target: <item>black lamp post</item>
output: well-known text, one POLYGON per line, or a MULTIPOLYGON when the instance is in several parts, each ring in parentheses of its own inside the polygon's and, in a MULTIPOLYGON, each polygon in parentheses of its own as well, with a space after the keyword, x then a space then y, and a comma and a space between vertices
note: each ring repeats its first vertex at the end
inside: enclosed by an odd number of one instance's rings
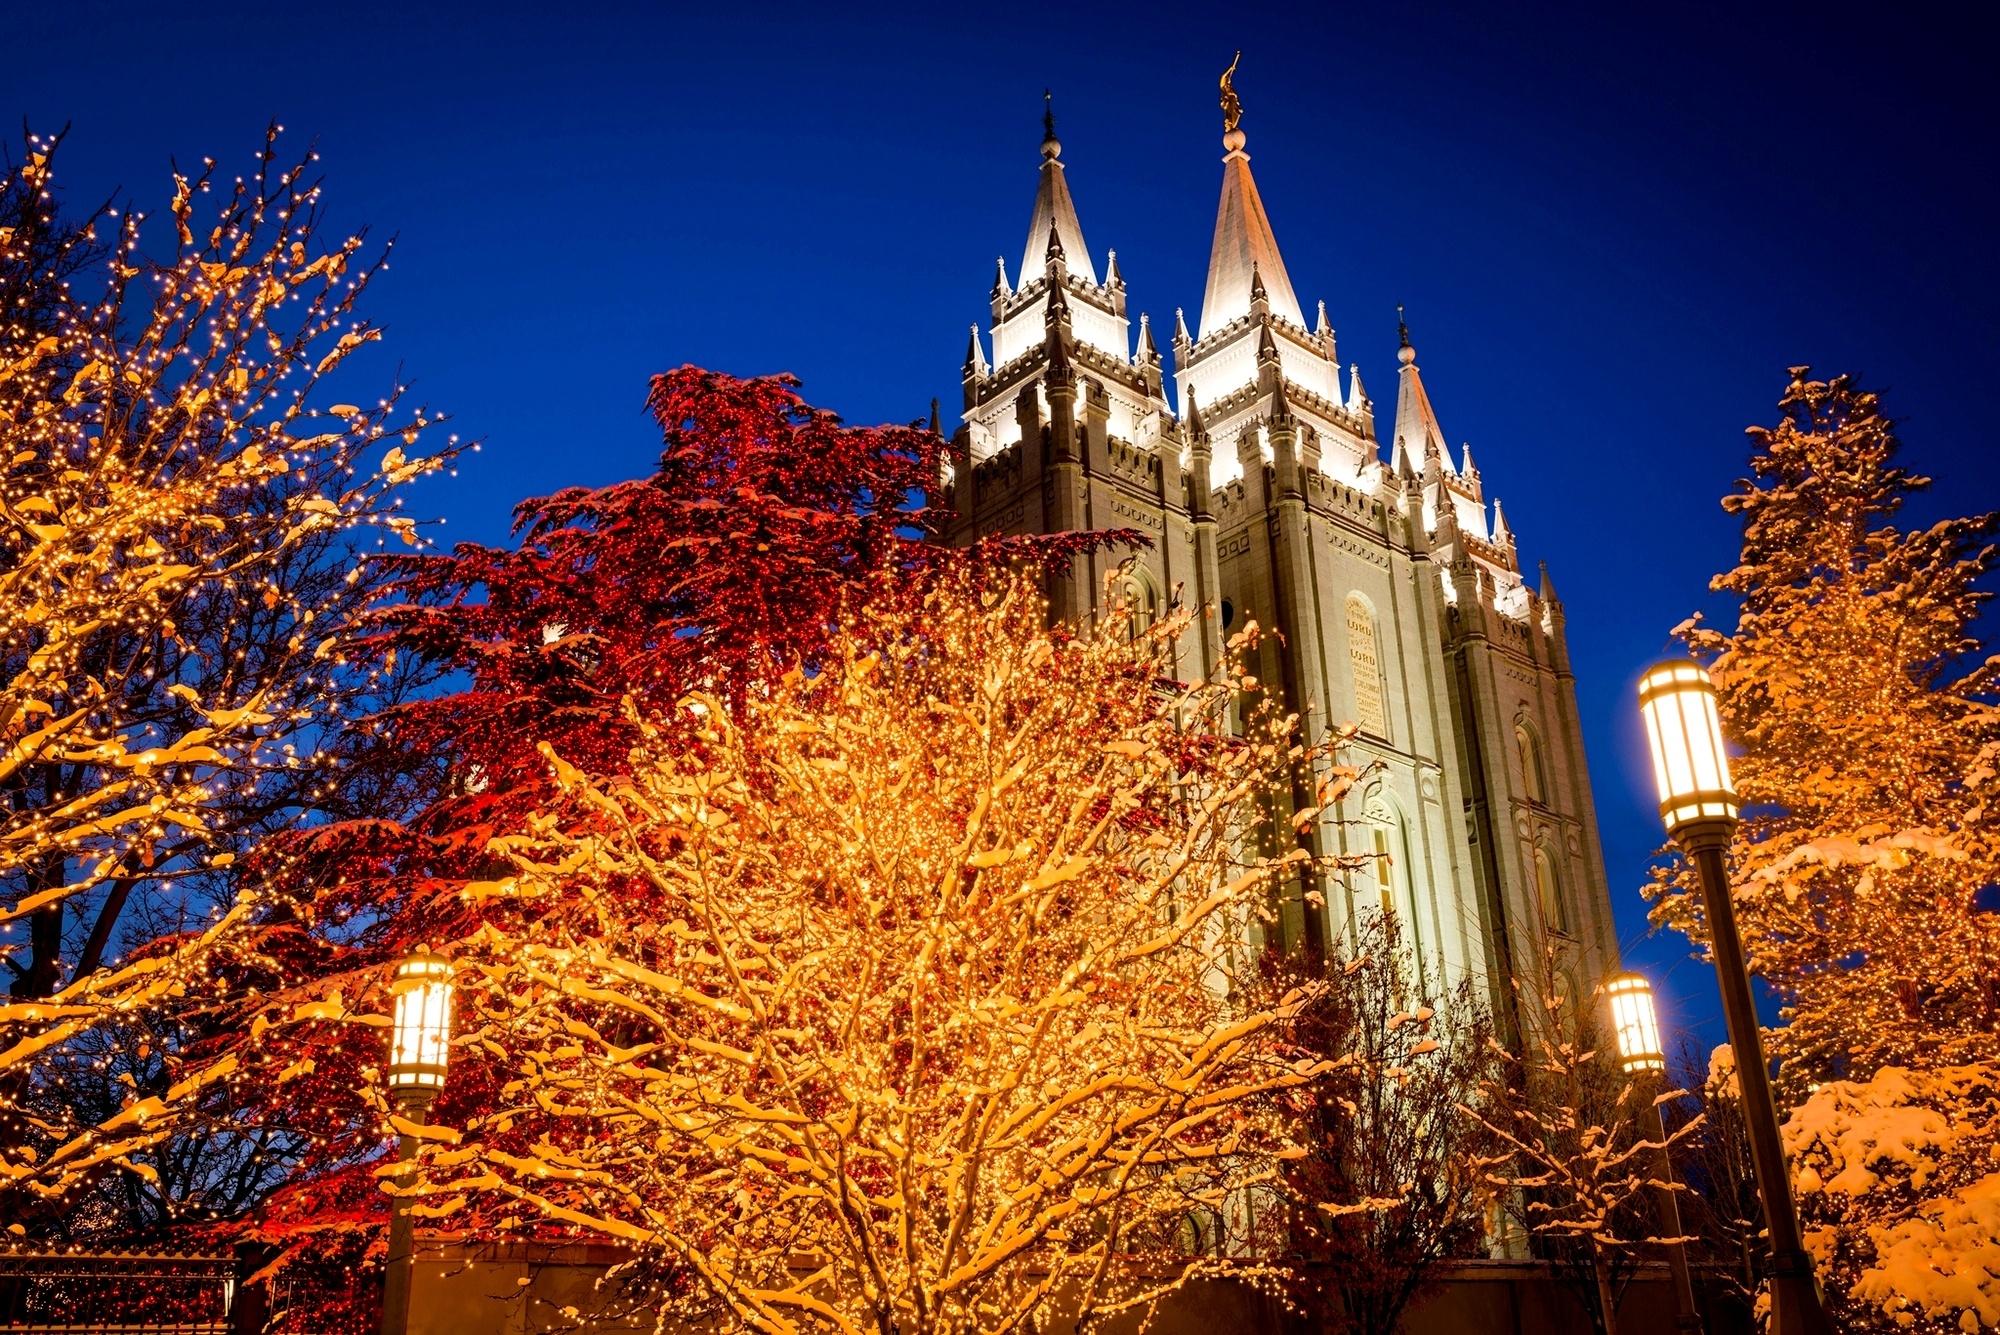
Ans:
POLYGON ((1699 1333, 1704 1329, 1695 1298, 1682 1237, 1682 1228, 1663 1123, 1655 1095, 1666 1062, 1650 984, 1644 976, 1627 971, 1608 978, 1604 988, 1612 1011, 1613 1028, 1622 1069, 1632 1078, 1641 1107, 1641 1127, 1646 1137, 1659 1145, 1655 1161, 1657 1226, 1663 1238, 1677 1239, 1666 1246, 1676 1292, 1676 1330, 1699 1333))
MULTIPOLYGON (((389 1095, 400 1117, 420 1126, 444 1082, 448 1063, 453 1004, 450 963, 423 947, 397 966, 391 988, 394 1004, 387 1075, 389 1095)), ((381 1322, 381 1335, 407 1335, 415 1233, 407 1195, 393 1196, 391 1223, 381 1322)), ((405 1134, 398 1137, 398 1165, 413 1165, 418 1146, 417 1137, 405 1134)), ((414 1170, 408 1167, 395 1180, 400 1191, 414 1184, 414 1170)))
POLYGON ((1712 682, 1700 664, 1681 659, 1656 665, 1641 679, 1639 697, 1660 796, 1660 811, 1670 835, 1697 868, 1729 1036, 1738 1071, 1743 1111, 1771 1249, 1769 1269, 1771 1335, 1831 1335, 1808 1252, 1803 1248, 1743 947, 1737 930, 1724 861, 1738 818, 1738 803, 1730 777, 1712 682))

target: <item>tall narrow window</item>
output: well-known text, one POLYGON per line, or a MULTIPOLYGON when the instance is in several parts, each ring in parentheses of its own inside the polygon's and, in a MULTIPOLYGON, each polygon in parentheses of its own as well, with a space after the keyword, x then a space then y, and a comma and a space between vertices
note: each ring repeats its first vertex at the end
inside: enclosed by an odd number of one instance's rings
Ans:
POLYGON ((1545 846, 1538 844, 1534 850, 1534 869, 1537 891, 1544 923, 1548 929, 1565 932, 1569 930, 1561 884, 1553 856, 1545 846))
POLYGON ((1524 720, 1516 720, 1515 731, 1523 774, 1524 794, 1529 800, 1539 804, 1547 804, 1547 786, 1540 746, 1533 728, 1524 720))
POLYGON ((1386 711, 1373 613, 1359 594, 1349 595, 1346 604, 1346 626, 1355 697, 1356 722, 1362 731, 1379 738, 1387 739, 1386 711))
POLYGON ((1379 893, 1381 909, 1386 913, 1397 912, 1394 891, 1393 862, 1391 853, 1390 830, 1378 824, 1372 828, 1372 856, 1376 883, 1379 893))
MULTIPOLYGON (((1375 898, 1384 914, 1393 913, 1420 973, 1426 965, 1422 910, 1417 887, 1416 865, 1410 848, 1408 823, 1390 799, 1378 793, 1370 797, 1363 816, 1367 824, 1366 842, 1362 849, 1375 898)), ((1356 887, 1366 891, 1366 884, 1356 887)))

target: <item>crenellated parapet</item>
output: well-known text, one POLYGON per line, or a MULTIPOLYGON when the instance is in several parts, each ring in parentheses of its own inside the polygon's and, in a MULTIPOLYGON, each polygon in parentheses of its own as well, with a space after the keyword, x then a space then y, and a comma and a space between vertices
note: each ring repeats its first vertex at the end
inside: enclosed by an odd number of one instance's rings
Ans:
POLYGON ((1358 363, 1343 368, 1324 302, 1309 329, 1251 174, 1241 124, 1228 126, 1214 244, 1197 334, 1177 307, 1163 348, 1143 313, 1134 330, 1115 251, 1098 267, 1085 245, 1050 118, 1018 284, 998 262, 986 330, 974 326, 963 366, 964 424, 952 440, 947 499, 955 542, 998 534, 1125 529, 1146 536, 1144 547, 1089 554, 1049 587, 1055 615, 1081 621, 1120 606, 1123 617, 1149 616, 1175 599, 1208 610, 1173 649, 1176 672, 1212 673, 1223 660, 1225 641, 1252 620, 1272 632, 1246 651, 1261 694, 1298 716, 1309 740, 1351 721, 1350 756, 1370 777, 1334 817, 1293 830, 1276 814, 1273 848, 1300 836, 1365 866, 1333 876, 1294 879, 1273 893, 1270 934, 1335 947, 1364 913, 1394 908, 1413 953, 1440 983, 1479 977, 1505 1029, 1514 962, 1545 931, 1575 951, 1586 974, 1617 959, 1567 651, 1565 614, 1544 572, 1539 590, 1524 582, 1518 541, 1467 447, 1448 445, 1400 319, 1395 417, 1382 436, 1358 363))

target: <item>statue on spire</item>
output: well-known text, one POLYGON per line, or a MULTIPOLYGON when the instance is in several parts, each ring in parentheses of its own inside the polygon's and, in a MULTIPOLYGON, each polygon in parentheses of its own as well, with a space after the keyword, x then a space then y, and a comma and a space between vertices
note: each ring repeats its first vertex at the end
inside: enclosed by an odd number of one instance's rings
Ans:
POLYGON ((1228 68, 1220 78, 1221 104, 1223 112, 1225 133, 1233 132, 1237 130, 1241 117, 1241 108, 1240 101, 1233 87, 1232 79, 1240 59, 1241 53, 1239 49, 1228 68))

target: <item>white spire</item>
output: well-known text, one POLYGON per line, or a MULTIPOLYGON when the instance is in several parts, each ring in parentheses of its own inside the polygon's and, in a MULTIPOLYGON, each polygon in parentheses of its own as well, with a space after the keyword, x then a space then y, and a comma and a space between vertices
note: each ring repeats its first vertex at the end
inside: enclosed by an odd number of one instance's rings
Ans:
POLYGON ((1150 330, 1149 316, 1143 311, 1140 316, 1140 325, 1137 349, 1133 359, 1134 365, 1159 361, 1159 355, 1150 330))
POLYGON ((1045 113, 1045 134, 1041 149, 1043 159, 1034 209, 1029 228, 1021 271, 1022 278, 1044 271, 1052 226, 1058 236, 1068 270, 1095 286, 1097 281, 1060 160, 1061 145, 1055 136, 1052 109, 1045 113))
POLYGON ((1409 341, 1407 326, 1402 321, 1399 306, 1399 328, 1401 343, 1398 354, 1401 365, 1394 433, 1417 458, 1426 459, 1435 450, 1447 472, 1455 472, 1452 456, 1423 386, 1415 360, 1415 352, 1409 341))
POLYGON ((1357 362, 1350 367, 1350 386, 1348 398, 1345 406, 1352 412, 1359 412, 1367 400, 1367 396, 1363 387, 1359 366, 1357 362))
POLYGON ((1246 138, 1238 126, 1241 111, 1227 73, 1222 82, 1225 117, 1224 174, 1200 326, 1203 339, 1236 318, 1250 314, 1253 273, 1262 280, 1271 313, 1304 329, 1305 323, 1243 149, 1246 138))
POLYGON ((1501 503, 1496 496, 1493 505, 1493 540, 1496 545, 1507 546, 1513 543, 1513 536, 1506 523, 1501 503))

